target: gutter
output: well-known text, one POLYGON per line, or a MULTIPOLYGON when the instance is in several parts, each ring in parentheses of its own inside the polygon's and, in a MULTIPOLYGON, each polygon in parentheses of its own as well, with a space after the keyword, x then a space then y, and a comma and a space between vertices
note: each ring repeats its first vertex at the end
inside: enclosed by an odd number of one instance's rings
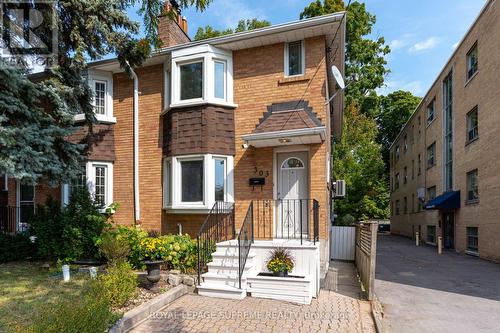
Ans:
POLYGON ((138 91, 138 77, 132 68, 127 62, 134 82, 133 105, 133 167, 134 189, 134 223, 136 224, 140 223, 141 216, 140 205, 139 178, 139 111, 138 98, 139 100, 138 91))

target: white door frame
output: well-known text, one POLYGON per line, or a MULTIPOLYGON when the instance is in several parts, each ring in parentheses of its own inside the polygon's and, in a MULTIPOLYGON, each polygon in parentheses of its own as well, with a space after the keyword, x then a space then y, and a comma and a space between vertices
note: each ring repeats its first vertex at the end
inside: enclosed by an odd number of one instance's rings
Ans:
MULTIPOLYGON (((16 230, 18 231, 22 231, 20 227, 21 207, 20 188, 21 182, 20 180, 16 180, 16 230)), ((33 204, 35 208, 36 202, 36 185, 33 185, 33 204)))
MULTIPOLYGON (((275 203, 278 198, 278 174, 280 167, 278 164, 278 153, 302 152, 306 152, 308 157, 307 166, 308 164, 307 177, 307 190, 309 195, 310 189, 310 162, 311 158, 310 151, 310 147, 306 145, 286 145, 288 146, 275 147, 273 150, 273 199, 275 203)), ((276 231, 277 219, 277 212, 276 205, 273 205, 273 227, 272 225, 273 238, 275 238, 277 230, 276 231)))

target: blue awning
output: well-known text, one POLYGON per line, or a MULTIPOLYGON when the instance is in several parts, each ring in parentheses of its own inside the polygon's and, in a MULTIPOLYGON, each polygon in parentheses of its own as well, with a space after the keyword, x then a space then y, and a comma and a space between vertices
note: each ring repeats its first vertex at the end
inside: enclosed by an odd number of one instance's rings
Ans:
POLYGON ((443 210, 450 209, 455 209, 460 208, 460 191, 448 191, 427 202, 424 206, 424 209, 430 210, 431 209, 439 209, 443 210))

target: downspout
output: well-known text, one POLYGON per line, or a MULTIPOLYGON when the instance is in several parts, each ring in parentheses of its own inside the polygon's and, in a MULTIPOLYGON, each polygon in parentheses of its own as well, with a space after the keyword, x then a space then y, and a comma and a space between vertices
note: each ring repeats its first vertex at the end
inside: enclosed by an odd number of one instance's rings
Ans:
POLYGON ((140 211, 140 205, 139 182, 139 108, 138 101, 139 103, 138 81, 138 77, 127 61, 127 64, 130 69, 130 73, 134 81, 133 108, 133 167, 134 175, 133 173, 134 183, 134 224, 140 223, 141 216, 140 211))

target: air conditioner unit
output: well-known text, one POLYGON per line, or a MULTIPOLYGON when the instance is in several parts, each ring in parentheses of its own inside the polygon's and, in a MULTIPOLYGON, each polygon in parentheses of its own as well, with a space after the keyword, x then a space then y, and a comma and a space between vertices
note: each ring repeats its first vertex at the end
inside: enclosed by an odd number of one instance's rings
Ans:
POLYGON ((346 185, 345 180, 336 180, 335 185, 335 197, 345 197, 346 193, 346 185))

